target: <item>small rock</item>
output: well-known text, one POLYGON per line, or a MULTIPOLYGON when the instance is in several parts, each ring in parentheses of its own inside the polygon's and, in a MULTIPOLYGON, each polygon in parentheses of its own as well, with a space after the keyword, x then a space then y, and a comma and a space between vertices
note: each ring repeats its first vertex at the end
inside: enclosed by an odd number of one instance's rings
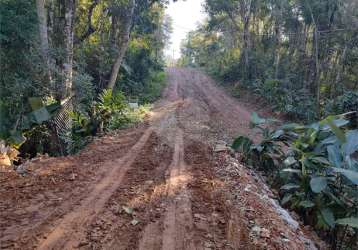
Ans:
POLYGON ((209 233, 205 235, 207 236, 206 237, 210 239, 213 238, 213 235, 209 233))
POLYGON ((77 247, 82 247, 89 244, 87 241, 83 241, 79 243, 77 247))
POLYGON ((262 228, 261 231, 260 236, 263 238, 270 238, 270 231, 268 229, 264 228, 262 228))
POLYGON ((126 213, 131 215, 132 213, 133 215, 133 208, 125 206, 122 206, 122 208, 126 213))
POLYGON ((149 180, 145 182, 146 185, 150 185, 154 183, 153 182, 152 180, 149 180))
POLYGON ((246 192, 250 192, 251 185, 249 184, 245 187, 244 191, 246 192))
POLYGON ((219 144, 215 146, 214 151, 215 152, 220 152, 229 151, 229 148, 225 145, 219 144))
POLYGON ((253 233, 258 234, 260 233, 261 229, 260 227, 256 225, 257 226, 254 226, 251 230, 253 233))
POLYGON ((204 247, 208 249, 212 249, 214 245, 212 244, 214 243, 209 242, 205 242, 204 245, 204 247))
POLYGON ((140 223, 139 222, 139 221, 135 219, 134 219, 130 222, 131 224, 131 225, 135 226, 140 223))
POLYGON ((196 218, 202 220, 207 220, 206 217, 200 214, 196 213, 195 215, 194 213, 194 218, 196 218))
POLYGON ((78 174, 72 173, 70 179, 70 181, 74 181, 76 179, 77 175, 78 174))

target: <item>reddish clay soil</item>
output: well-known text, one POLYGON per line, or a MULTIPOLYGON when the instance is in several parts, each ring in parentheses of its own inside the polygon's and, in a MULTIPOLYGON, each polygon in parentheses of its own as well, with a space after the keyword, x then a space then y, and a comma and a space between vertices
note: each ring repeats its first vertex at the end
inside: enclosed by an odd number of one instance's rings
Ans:
POLYGON ((255 138, 249 128, 250 113, 256 109, 251 105, 245 105, 229 96, 204 74, 192 69, 170 68, 168 72, 168 86, 157 103, 146 123, 134 128, 118 131, 97 139, 78 155, 58 158, 38 158, 26 164, 27 175, 22 176, 11 171, 0 173, 0 249, 116 249, 169 250, 204 249, 309 249, 324 248, 311 230, 303 227, 277 204, 274 194, 269 190, 259 174, 242 165, 224 149, 216 150, 218 145, 228 143, 239 133, 255 138))

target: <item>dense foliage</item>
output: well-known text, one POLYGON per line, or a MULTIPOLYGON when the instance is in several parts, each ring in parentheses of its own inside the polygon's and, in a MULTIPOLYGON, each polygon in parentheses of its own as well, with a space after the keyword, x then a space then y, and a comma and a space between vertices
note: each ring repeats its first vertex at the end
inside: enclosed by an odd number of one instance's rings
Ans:
POLYGON ((260 118, 257 114, 253 114, 252 119, 253 126, 260 131, 262 140, 256 143, 244 136, 239 136, 233 143, 232 147, 242 153, 244 161, 254 166, 269 175, 273 184, 280 189, 281 204, 295 210, 303 216, 306 222, 313 225, 325 235, 332 245, 333 249, 353 249, 357 247, 358 227, 358 130, 351 128, 351 123, 343 116, 330 116, 319 122, 308 125, 287 124, 271 130, 269 124, 276 121, 274 120, 260 118))
MULTIPOLYGON (((20 149, 23 157, 27 154, 33 156, 37 153, 61 154, 66 153, 62 146, 69 147, 69 142, 79 140, 84 136, 83 145, 89 136, 113 128, 124 126, 126 122, 135 113, 142 117, 141 111, 127 109, 128 103, 132 101, 142 104, 153 102, 160 94, 165 82, 163 51, 171 31, 171 19, 163 14, 166 1, 154 0, 95 0, 65 1, 51 0, 45 1, 1 0, 0 5, 0 133, 0 138, 6 140, 8 144, 19 147, 27 139, 20 149), (60 115, 69 125, 72 119, 73 127, 63 131, 58 129, 52 120, 60 115), (68 98, 72 105, 63 106, 68 98), (107 101, 113 97, 112 104, 107 101), (113 124, 113 116, 117 122, 113 124)), ((70 147, 79 148, 76 144, 70 147)))
POLYGON ((229 86, 235 86, 236 95, 240 95, 240 88, 249 89, 265 98, 272 105, 274 110, 283 112, 296 119, 314 120, 328 113, 341 113, 357 109, 358 81, 358 2, 354 0, 345 1, 339 0, 324 1, 320 0, 286 0, 280 1, 262 0, 205 0, 205 7, 208 17, 208 21, 195 31, 189 33, 182 46, 182 57, 179 64, 202 67, 229 86))

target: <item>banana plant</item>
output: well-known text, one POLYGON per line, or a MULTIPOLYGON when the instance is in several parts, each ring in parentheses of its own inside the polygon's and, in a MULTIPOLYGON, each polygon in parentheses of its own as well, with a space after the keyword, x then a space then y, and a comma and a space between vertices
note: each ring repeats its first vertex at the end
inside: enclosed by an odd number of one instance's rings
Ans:
POLYGON ((61 107, 60 103, 56 102, 46 105, 41 98, 34 97, 29 99, 29 106, 31 107, 31 111, 25 114, 20 117, 17 126, 13 129, 4 134, 3 138, 8 145, 17 149, 26 141, 26 132, 37 126, 49 121, 55 116, 61 107))

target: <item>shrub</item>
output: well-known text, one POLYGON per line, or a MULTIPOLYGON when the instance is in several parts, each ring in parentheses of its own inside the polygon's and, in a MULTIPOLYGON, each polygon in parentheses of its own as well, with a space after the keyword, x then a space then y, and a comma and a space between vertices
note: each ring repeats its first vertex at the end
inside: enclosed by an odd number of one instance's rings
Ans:
POLYGON ((354 247, 356 243, 349 241, 356 237, 358 232, 358 161, 355 155, 358 151, 358 130, 348 129, 349 121, 340 116, 330 116, 323 120, 309 125, 286 124, 274 130, 270 129, 267 125, 271 120, 261 118, 254 114, 252 120, 255 128, 260 129, 262 136, 262 141, 256 144, 246 137, 240 136, 234 142, 232 147, 246 156, 242 159, 267 173, 280 185, 281 201, 282 205, 289 206, 304 216, 305 220, 331 237, 333 243, 337 243, 339 235, 344 235, 343 240, 346 247, 354 247), (285 151, 281 150, 284 143, 287 147, 285 151))
POLYGON ((143 91, 139 98, 140 103, 151 103, 157 100, 161 95, 162 91, 166 85, 166 76, 165 72, 161 71, 153 73, 152 72, 150 79, 148 79, 146 83, 143 91))
POLYGON ((358 109, 358 92, 356 91, 345 91, 344 94, 336 98, 336 100, 329 100, 326 104, 324 110, 326 114, 336 114, 343 113, 351 111, 357 111, 358 109))

